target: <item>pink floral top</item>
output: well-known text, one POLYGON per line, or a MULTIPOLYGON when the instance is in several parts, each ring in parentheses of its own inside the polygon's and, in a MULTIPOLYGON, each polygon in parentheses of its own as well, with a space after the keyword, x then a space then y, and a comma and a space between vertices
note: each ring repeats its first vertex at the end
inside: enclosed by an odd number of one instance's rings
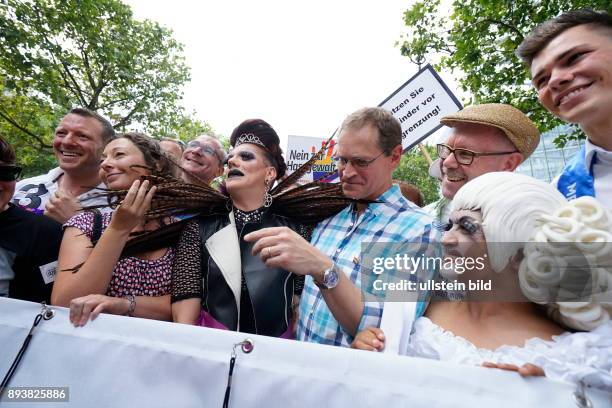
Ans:
MULTIPOLYGON (((171 290, 171 272, 174 255, 174 249, 170 248, 163 256, 155 260, 147 260, 135 257, 126 257, 119 260, 114 269, 106 295, 116 297, 122 297, 131 294, 135 296, 160 296, 170 294, 171 290)), ((92 238, 94 217, 92 212, 87 211, 78 214, 68 220, 63 227, 75 227, 82 231, 87 237, 92 238)), ((112 213, 104 213, 102 217, 102 232, 109 226, 112 213)))

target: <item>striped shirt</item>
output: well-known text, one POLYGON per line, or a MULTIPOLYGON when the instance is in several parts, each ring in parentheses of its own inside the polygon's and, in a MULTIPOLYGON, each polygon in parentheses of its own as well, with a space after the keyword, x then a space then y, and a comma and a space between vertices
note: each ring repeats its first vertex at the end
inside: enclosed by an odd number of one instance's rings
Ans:
MULTIPOLYGON (((398 186, 394 185, 377 199, 378 203, 370 204, 363 213, 358 214, 352 206, 319 224, 313 233, 311 243, 332 259, 337 269, 342 271, 357 287, 362 288, 360 280, 362 244, 365 255, 371 246, 380 243, 402 243, 409 242, 426 247, 431 243, 439 242, 439 233, 432 225, 432 217, 403 197, 398 186)), ((299 340, 339 346, 349 346, 354 338, 340 326, 327 306, 318 287, 314 283, 312 276, 307 276, 300 303, 297 336, 299 340)), ((367 301, 366 300, 358 330, 371 326, 379 327, 384 303, 367 301)), ((426 304, 419 302, 417 309, 417 317, 423 313, 426 304)))

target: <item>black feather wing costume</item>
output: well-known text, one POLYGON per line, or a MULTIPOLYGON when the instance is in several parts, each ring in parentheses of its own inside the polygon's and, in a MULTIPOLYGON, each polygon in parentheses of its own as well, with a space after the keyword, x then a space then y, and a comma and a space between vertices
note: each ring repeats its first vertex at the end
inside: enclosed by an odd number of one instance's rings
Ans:
MULTIPOLYGON (((301 176, 308 172, 325 151, 332 138, 329 138, 318 153, 270 190, 270 194, 273 198, 269 211, 304 224, 315 224, 338 213, 351 203, 359 201, 365 203, 372 202, 365 200, 355 200, 345 196, 340 183, 327 183, 315 181, 295 187, 295 184, 301 176)), ((147 218, 161 218, 175 215, 190 214, 207 215, 229 213, 232 208, 231 199, 217 190, 206 185, 189 184, 170 177, 146 176, 157 188, 147 218)), ((185 225, 190 219, 186 219, 163 226, 156 230, 135 236, 128 241, 121 256, 128 256, 176 244, 185 225)), ((96 195, 107 197, 112 208, 127 195, 127 190, 112 191, 108 190, 96 195)), ((94 206, 84 208, 94 208, 94 206)))

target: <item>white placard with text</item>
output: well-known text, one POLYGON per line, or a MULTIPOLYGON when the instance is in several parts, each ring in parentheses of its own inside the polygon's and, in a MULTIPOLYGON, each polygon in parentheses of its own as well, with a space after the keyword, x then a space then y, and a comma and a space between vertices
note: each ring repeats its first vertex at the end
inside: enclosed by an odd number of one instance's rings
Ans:
POLYGON ((430 135, 441 127, 440 118, 446 115, 462 109, 462 105, 434 70, 432 66, 428 64, 384 101, 379 106, 389 111, 399 120, 402 127, 402 145, 404 151, 408 150, 430 135))

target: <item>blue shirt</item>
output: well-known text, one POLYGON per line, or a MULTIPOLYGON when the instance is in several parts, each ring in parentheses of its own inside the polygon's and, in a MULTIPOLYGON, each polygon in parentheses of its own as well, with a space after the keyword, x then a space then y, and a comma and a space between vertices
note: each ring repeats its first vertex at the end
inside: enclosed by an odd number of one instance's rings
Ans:
MULTIPOLYGON (((313 233, 311 243, 332 259, 338 269, 342 271, 357 287, 361 287, 360 275, 362 242, 370 244, 383 243, 401 243, 409 241, 426 245, 439 241, 439 233, 432 225, 432 217, 403 197, 398 186, 394 185, 377 199, 378 203, 370 204, 362 214, 358 214, 351 206, 334 216, 320 223, 313 233)), ((312 277, 306 276, 305 286, 300 301, 297 335, 298 340, 340 346, 349 346, 354 338, 340 326, 330 311, 312 277)), ((383 302, 366 302, 358 330, 371 326, 379 327, 382 315, 383 302)), ((425 307, 425 303, 419 302, 416 315, 421 315, 425 307)))

